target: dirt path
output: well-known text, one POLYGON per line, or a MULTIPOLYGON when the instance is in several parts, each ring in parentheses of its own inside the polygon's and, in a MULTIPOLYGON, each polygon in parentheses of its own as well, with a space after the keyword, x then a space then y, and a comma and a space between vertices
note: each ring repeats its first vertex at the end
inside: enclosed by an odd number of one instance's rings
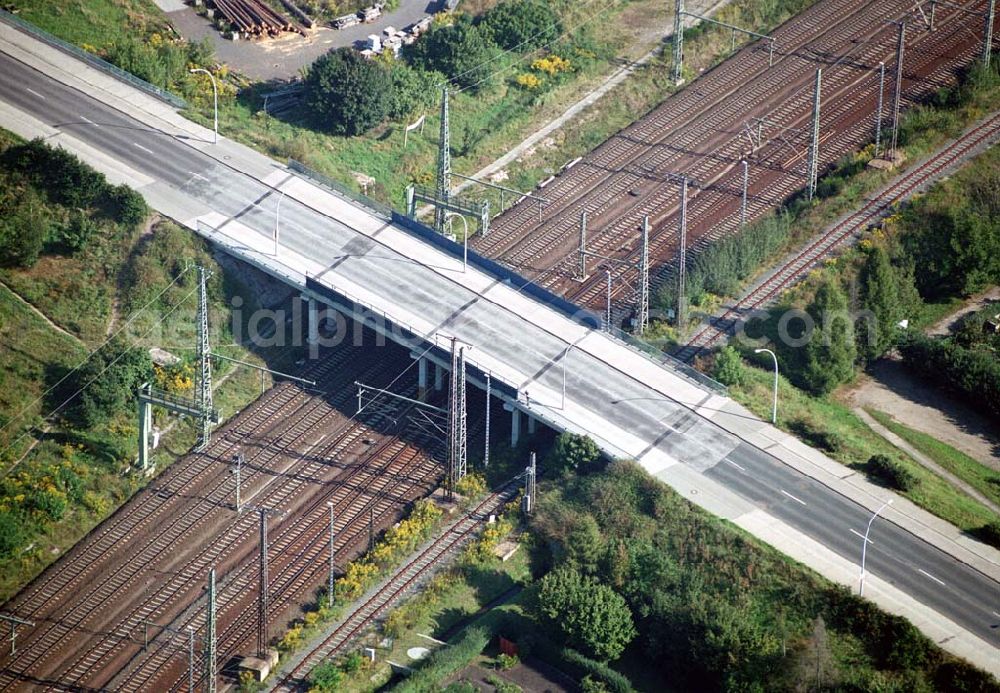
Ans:
POLYGON ((961 401, 944 394, 940 389, 914 378, 899 360, 883 359, 871 366, 869 374, 860 376, 856 385, 841 396, 854 408, 867 407, 888 413, 904 425, 927 434, 957 449, 989 467, 1000 471, 1000 434, 995 423, 961 401))
POLYGON ((89 347, 77 336, 69 332, 54 322, 46 315, 35 306, 4 282, 0 281, 0 284, 32 312, 54 330, 68 337, 88 351, 89 347))
MULTIPOLYGON (((1000 303, 1000 285, 973 296, 958 310, 943 318, 933 325, 926 329, 926 334, 934 336, 942 336, 950 334, 957 326, 962 317, 979 310, 990 303, 1000 303)), ((1000 312, 1000 306, 996 309, 1000 312)))
POLYGON ((956 488, 996 513, 1000 516, 1000 507, 972 486, 942 467, 887 428, 883 426, 859 406, 852 410, 860 418, 876 433, 890 443, 904 452, 922 466, 936 474, 944 479, 956 488))

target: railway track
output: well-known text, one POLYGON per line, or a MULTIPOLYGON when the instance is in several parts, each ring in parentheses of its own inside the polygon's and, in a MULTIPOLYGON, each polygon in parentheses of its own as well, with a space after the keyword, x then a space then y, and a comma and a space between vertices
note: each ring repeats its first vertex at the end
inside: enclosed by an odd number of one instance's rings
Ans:
MULTIPOLYGON (((820 170, 868 144, 874 129, 873 115, 877 99, 877 71, 862 68, 890 57, 883 53, 885 40, 858 45, 859 49, 833 66, 824 67, 824 99, 821 111, 821 129, 820 170)), ((769 120, 797 130, 796 137, 776 139, 751 159, 751 182, 748 200, 748 221, 761 216, 791 197, 805 184, 811 92, 810 88, 783 102, 767 116, 769 120)), ((692 168, 695 175, 709 175, 709 164, 717 159, 728 161, 727 167, 691 199, 688 206, 690 254, 739 229, 742 172, 738 139, 734 138, 716 153, 720 156, 704 160, 692 168)), ((919 34, 906 61, 904 107, 920 101, 934 91, 953 82, 955 72, 969 64, 977 48, 969 42, 967 28, 955 20, 935 34, 919 34)), ((660 271, 654 274, 654 291, 673 274, 674 266, 661 264, 674 259, 677 249, 677 211, 675 203, 667 217, 656 220, 661 232, 652 234, 650 255, 661 263, 660 271)), ((600 276, 581 286, 560 278, 574 265, 572 258, 561 261, 562 270, 554 273, 550 286, 571 299, 590 306, 604 299, 604 282, 600 276)), ((638 260, 638 217, 627 218, 616 223, 607 236, 627 249, 624 259, 635 264, 638 260)), ((627 271, 624 276, 633 287, 638 280, 637 272, 627 271)), ((619 299, 632 300, 622 286, 615 294, 619 299)))
POLYGON ((840 220, 771 272, 731 307, 702 327, 675 356, 689 362, 703 351, 717 344, 731 333, 739 321, 753 311, 764 307, 777 298, 781 292, 805 276, 825 258, 881 220, 890 209, 941 175, 957 167, 970 152, 988 142, 1000 139, 1000 113, 996 113, 962 134, 959 138, 900 176, 870 199, 859 209, 840 220))
MULTIPOLYGON (((1 658, 0 687, 9 685, 11 667, 45 670, 65 650, 66 642, 76 640, 81 632, 96 631, 91 620, 96 617, 107 620, 118 605, 114 597, 135 587, 145 571, 143 566, 169 557, 176 544, 181 543, 204 524, 212 507, 224 506, 232 487, 227 478, 218 474, 218 461, 229 461, 238 444, 246 440, 281 440, 294 430, 289 423, 295 415, 310 423, 316 420, 317 406, 307 407, 308 398, 295 387, 277 387, 274 395, 263 400, 261 407, 228 424, 206 451, 188 456, 155 481, 129 504, 84 538, 63 560, 52 566, 3 607, 39 621, 37 632, 25 631, 17 659, 1 658), (210 503, 197 506, 190 512, 179 513, 183 499, 201 494, 210 503), (118 554, 118 549, 138 537, 146 539, 135 547, 129 561, 118 554), (58 567, 68 560, 74 569, 63 570, 58 567), (57 620, 50 618, 51 612, 60 614, 57 620)), ((312 371, 320 380, 339 364, 338 359, 312 371)), ((147 605, 150 610, 173 595, 171 591, 151 598, 147 605)), ((250 470, 246 480, 249 486, 258 476, 260 468, 250 470)))
POLYGON ((491 514, 495 514, 517 491, 516 481, 511 481, 499 490, 492 493, 460 518, 452 523, 396 570, 392 576, 353 608, 338 626, 316 646, 299 659, 298 663, 282 677, 272 690, 279 691, 296 691, 304 686, 308 673, 323 660, 339 653, 387 609, 396 603, 429 573, 433 567, 439 566, 443 558, 453 554, 472 539, 475 531, 491 514))
MULTIPOLYGON (((132 661, 142 646, 142 622, 172 623, 200 594, 207 565, 219 565, 222 574, 248 560, 247 535, 255 538, 253 518, 231 522, 232 482, 222 462, 229 462, 238 447, 247 455, 243 488, 247 494, 267 493, 268 502, 293 498, 309 485, 330 483, 331 456, 347 454, 356 458, 347 477, 338 471, 340 482, 359 474, 382 454, 395 464, 410 493, 426 493, 440 472, 427 456, 415 456, 412 448, 405 452, 392 435, 389 443, 371 448, 363 439, 378 436, 381 424, 348 426, 333 442, 320 446, 332 412, 350 405, 353 379, 385 375, 408 359, 383 364, 372 355, 366 368, 364 355, 346 350, 311 370, 310 376, 326 387, 342 381, 338 396, 316 397, 288 385, 275 388, 221 430, 208 450, 188 456, 172 467, 6 605, 5 609, 36 621, 37 627, 20 632, 18 657, 0 657, 0 688, 9 689, 30 681, 87 688, 104 686, 114 673, 132 661), (157 588, 149 592, 149 566, 157 568, 157 588)), ((366 483, 357 482, 353 497, 366 493, 366 504, 380 514, 379 523, 391 521, 391 506, 399 510, 405 493, 394 493, 374 481, 369 470, 366 483)), ((318 551, 313 532, 305 539, 302 528, 286 536, 279 526, 276 539, 299 557, 318 551)), ((304 587, 312 575, 276 569, 284 588, 305 598, 304 587)), ((357 542, 358 533, 347 526, 349 496, 340 494, 344 519, 342 546, 357 542)), ((278 608, 287 608, 289 600, 275 602, 278 608)))
MULTIPOLYGON (((671 173, 683 172, 702 185, 689 196, 689 252, 738 229, 742 171, 739 161, 748 155, 743 123, 758 116, 799 132, 775 130, 753 161, 748 214, 751 221, 781 203, 805 183, 806 131, 811 112, 813 74, 817 65, 824 68, 824 99, 821 111, 821 168, 865 144, 872 137, 878 61, 892 62, 895 28, 880 21, 895 18, 912 9, 912 3, 853 3, 821 1, 774 31, 780 53, 773 68, 767 69, 766 49, 752 44, 666 101, 647 117, 613 137, 547 187, 545 196, 554 201, 541 225, 531 205, 518 205, 496 220, 488 237, 474 241, 476 248, 526 273, 540 284, 589 308, 604 309, 605 273, 592 273, 589 281, 576 281, 580 211, 588 212, 588 250, 629 264, 637 262, 640 219, 649 214, 653 223, 650 252, 656 289, 667 278, 676 250, 679 191, 671 173)), ((904 92, 910 102, 954 81, 955 70, 968 64, 976 51, 976 27, 970 27, 955 9, 930 33, 910 28, 904 92)), ((617 270, 612 296, 617 303, 632 304, 637 278, 635 270, 617 270)), ((965 6, 978 8, 982 0, 970 0, 965 6)), ((590 259, 591 269, 602 261, 590 259)))

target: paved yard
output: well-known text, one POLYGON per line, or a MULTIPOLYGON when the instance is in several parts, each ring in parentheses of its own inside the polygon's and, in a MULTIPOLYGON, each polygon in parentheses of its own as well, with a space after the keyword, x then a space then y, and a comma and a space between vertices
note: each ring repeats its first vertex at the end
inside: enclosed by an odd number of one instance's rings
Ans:
POLYGON ((190 41, 199 41, 207 37, 214 46, 218 59, 234 70, 256 80, 288 79, 296 76, 317 58, 332 49, 351 45, 364 39, 370 34, 380 34, 385 27, 390 26, 401 29, 433 13, 438 5, 437 0, 401 0, 400 8, 369 24, 361 24, 342 30, 320 27, 303 35, 289 33, 279 38, 256 41, 231 41, 223 38, 207 19, 198 15, 192 7, 180 4, 180 0, 155 0, 167 13, 167 17, 179 34, 190 41))

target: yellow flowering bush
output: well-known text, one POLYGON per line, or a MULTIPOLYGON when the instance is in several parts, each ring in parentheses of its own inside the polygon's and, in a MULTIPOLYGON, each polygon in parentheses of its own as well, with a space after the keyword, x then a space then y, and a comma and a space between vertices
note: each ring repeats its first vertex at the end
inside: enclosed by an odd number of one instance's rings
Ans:
POLYGON ((515 78, 515 82, 520 86, 531 91, 538 88, 542 85, 542 80, 535 75, 530 73, 521 73, 515 78))
POLYGON ((569 60, 563 58, 557 55, 553 54, 542 58, 537 58, 531 64, 531 69, 553 76, 561 72, 567 72, 573 69, 569 60))

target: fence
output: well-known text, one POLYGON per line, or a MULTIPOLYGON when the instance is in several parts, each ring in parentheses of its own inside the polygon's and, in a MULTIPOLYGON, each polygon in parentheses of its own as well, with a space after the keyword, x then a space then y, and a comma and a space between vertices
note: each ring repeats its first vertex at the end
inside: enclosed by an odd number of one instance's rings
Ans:
POLYGON ((179 109, 187 108, 187 101, 161 88, 147 82, 101 59, 94 55, 56 37, 36 26, 0 8, 0 20, 7 24, 79 59, 102 71, 179 109))

